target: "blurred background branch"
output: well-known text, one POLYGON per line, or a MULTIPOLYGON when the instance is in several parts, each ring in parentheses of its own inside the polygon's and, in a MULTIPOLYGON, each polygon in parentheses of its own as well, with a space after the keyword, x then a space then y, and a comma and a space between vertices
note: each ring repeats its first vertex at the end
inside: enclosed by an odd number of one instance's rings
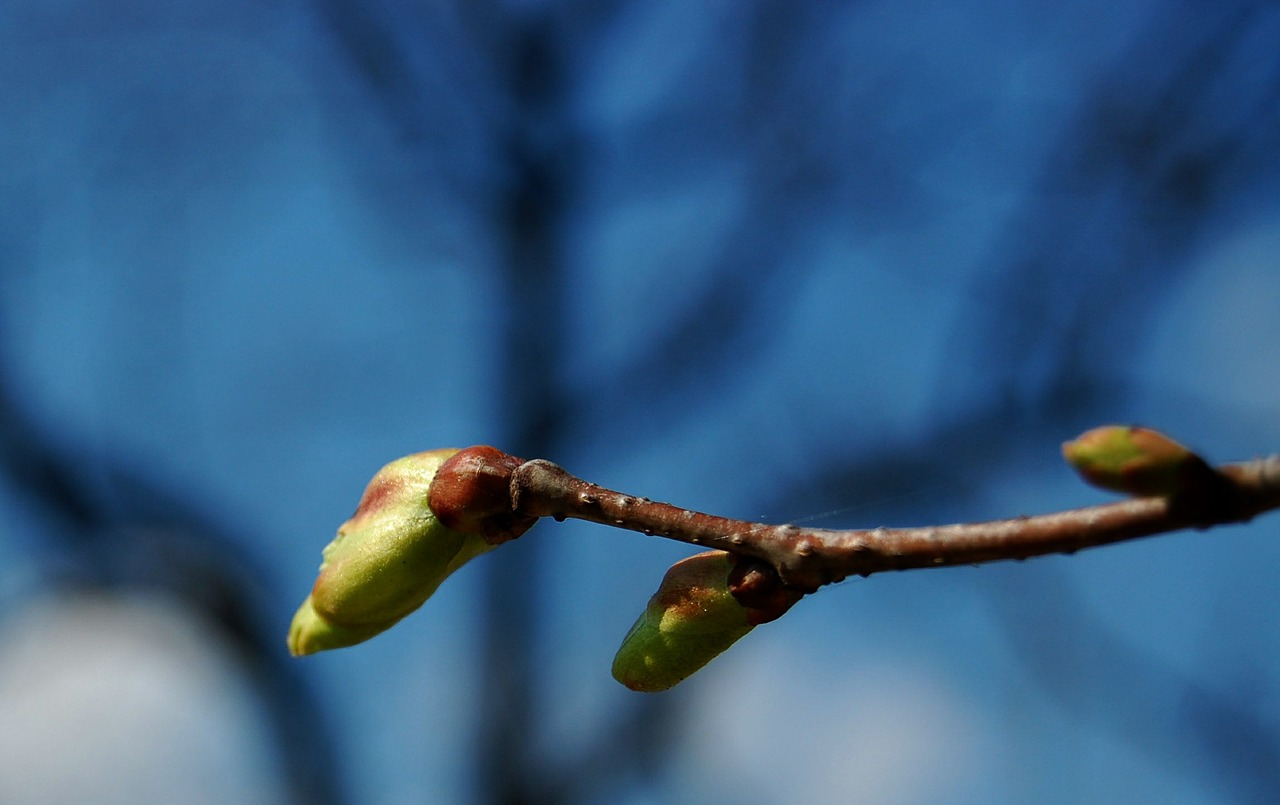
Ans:
MULTIPOLYGON (((102 10, 17 1, 0 12, 0 367, 0 584, 9 646, 22 645, 44 602, 90 587, 117 601, 150 590, 247 684, 250 717, 218 745, 272 747, 255 799, 376 802, 825 801, 903 802, 1256 801, 1272 788, 1280 628, 1272 624, 1274 525, 1239 528, 1229 551, 1181 537, 1031 565, 884 577, 809 599, 676 692, 638 700, 609 680, 608 657, 679 547, 587 534, 570 524, 480 559, 406 625, 358 650, 293 665, 279 636, 327 541, 376 467, 414 449, 484 443, 597 471, 592 480, 736 517, 849 527, 974 520, 1093 503, 1047 449, 1099 421, 1139 421, 1162 428, 1216 459, 1275 450, 1280 330, 1277 7, 1268 2, 1089 3, 1041 9, 995 0, 957 10, 935 3, 223 3, 129 1, 102 10), (784 785, 765 770, 794 769, 784 785)), ((41 802, 41 791, 92 791, 101 801, 146 802, 140 786, 180 776, 177 743, 101 710, 124 683, 145 690, 144 702, 184 701, 209 725, 243 701, 224 687, 179 696, 139 667, 120 680, 83 654, 84 703, 32 654, 0 652, 0 800, 41 802), (89 761, 165 745, 169 766, 89 761)), ((225 786, 246 764, 190 750, 225 786)), ((81 640, 124 641, 96 621, 78 626, 81 640)), ((203 661, 172 641, 156 639, 159 655, 203 661)))

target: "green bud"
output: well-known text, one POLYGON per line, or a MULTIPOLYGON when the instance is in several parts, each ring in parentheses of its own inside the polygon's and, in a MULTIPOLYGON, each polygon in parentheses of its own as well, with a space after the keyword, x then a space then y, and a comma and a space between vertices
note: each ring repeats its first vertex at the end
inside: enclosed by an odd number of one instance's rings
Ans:
POLYGON ((295 656, 303 656, 326 650, 350 646, 364 641, 385 630, 386 626, 382 624, 360 627, 344 627, 328 622, 315 611, 310 594, 304 601, 296 613, 291 624, 288 640, 289 651, 295 656))
POLYGON ((1102 488, 1136 496, 1173 496, 1190 488, 1211 471, 1202 459, 1187 448, 1157 431, 1141 427, 1112 425, 1096 428, 1063 445, 1063 455, 1085 481, 1102 488))
POLYGON ((457 450, 443 449, 410 455, 386 465, 371 480, 354 515, 339 528, 335 539, 324 549, 319 574, 311 592, 294 617, 288 639, 289 650, 296 656, 352 645, 380 633, 422 605, 450 574, 474 557, 492 548, 481 536, 463 534, 443 526, 428 505, 428 490, 439 466, 457 450))
POLYGON ((629 631, 615 657, 612 668, 613 678, 634 691, 653 692, 667 690, 696 672, 752 629, 748 609, 741 605, 729 590, 729 574, 733 567, 731 554, 713 550, 681 560, 670 568, 643 613, 629 631))

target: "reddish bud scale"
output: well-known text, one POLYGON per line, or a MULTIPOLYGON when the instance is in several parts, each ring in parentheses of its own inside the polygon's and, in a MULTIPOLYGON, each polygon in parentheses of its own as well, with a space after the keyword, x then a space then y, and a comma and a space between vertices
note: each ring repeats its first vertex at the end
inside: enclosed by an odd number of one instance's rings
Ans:
POLYGON ((515 513, 512 506, 511 483, 513 472, 525 461, 490 446, 481 445, 460 450, 441 465, 431 483, 429 494, 429 504, 432 511, 443 525, 458 532, 479 535, 492 546, 519 537, 535 523, 537 518, 515 513))
POLYGON ((757 625, 775 620, 784 615, 804 594, 784 585, 773 567, 762 560, 738 555, 733 557, 733 566, 729 573, 727 582, 729 591, 741 606, 747 610, 747 621, 752 625, 757 625))
POLYGON ((403 478, 390 476, 386 477, 379 475, 374 478, 366 488, 349 522, 359 521, 392 503, 399 497, 407 485, 403 478))

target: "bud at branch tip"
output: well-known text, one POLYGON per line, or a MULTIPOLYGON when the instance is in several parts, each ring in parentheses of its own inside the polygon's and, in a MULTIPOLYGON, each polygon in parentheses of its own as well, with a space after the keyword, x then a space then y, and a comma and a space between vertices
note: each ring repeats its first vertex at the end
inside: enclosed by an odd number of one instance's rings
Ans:
POLYGON ((1064 444, 1062 449, 1064 457, 1083 479, 1098 487, 1135 496, 1159 496, 1172 497, 1200 488, 1213 473, 1204 460, 1184 446, 1155 430, 1134 426, 1109 425, 1093 429, 1064 444))
POLYGON ((353 516, 339 527, 336 538, 324 549, 319 574, 310 593, 295 615, 288 636, 288 649, 296 656, 357 644, 385 630, 422 605, 449 575, 471 559, 494 547, 483 536, 454 530, 442 523, 429 506, 429 492, 438 471, 458 450, 446 449, 413 454, 387 464, 371 479, 353 516))

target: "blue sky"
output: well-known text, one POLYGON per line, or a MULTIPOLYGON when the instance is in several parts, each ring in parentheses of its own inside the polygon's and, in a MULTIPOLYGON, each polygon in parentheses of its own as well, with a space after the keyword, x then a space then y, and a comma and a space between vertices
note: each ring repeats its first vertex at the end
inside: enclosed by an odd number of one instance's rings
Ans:
MULTIPOLYGON (((482 443, 539 454, 610 487, 730 516, 853 527, 987 519, 1103 501, 1061 466, 1059 442, 1109 420, 1153 424, 1219 461, 1272 452, 1280 438, 1280 228, 1277 12, 1245 3, 1076 3, 1050 9, 1014 3, 700 4, 511 5, 130 2, 104 13, 90 4, 9 3, 0 19, 0 359, 7 452, 32 443, 53 455, 101 516, 84 522, 30 492, 11 463, 1 478, 0 800, 281 801, 277 748, 239 658, 198 607, 130 580, 139 545, 162 544, 174 522, 151 516, 134 475, 196 512, 181 528, 218 531, 252 572, 258 626, 280 640, 329 539, 379 465, 414 450, 482 443), (513 42, 551 61, 519 61, 513 42)), ((660 759, 580 791, 588 802, 1247 802, 1266 789, 1276 729, 1275 522, 1258 523, 1025 563, 873 577, 824 590, 748 638, 656 706, 661 730, 641 743, 660 759)), ((473 801, 486 685, 484 616, 500 575, 495 553, 450 580, 420 613, 368 644, 289 665, 330 728, 343 789, 352 802, 473 801)), ((582 524, 547 524, 500 553, 531 568, 525 610, 532 712, 519 744, 551 785, 644 705, 608 677, 613 650, 683 546, 582 524)))

